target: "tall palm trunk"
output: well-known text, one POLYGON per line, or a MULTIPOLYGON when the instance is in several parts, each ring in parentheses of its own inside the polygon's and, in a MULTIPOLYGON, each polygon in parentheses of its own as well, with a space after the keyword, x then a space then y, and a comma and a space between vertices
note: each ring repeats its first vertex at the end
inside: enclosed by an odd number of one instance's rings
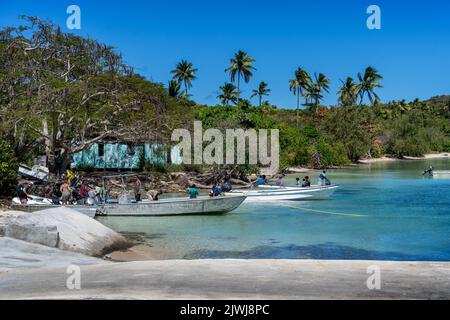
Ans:
POLYGON ((238 73, 238 77, 237 88, 237 101, 239 104, 240 98, 240 73, 238 73))
POLYGON ((259 107, 263 106, 262 105, 262 96, 260 93, 259 98, 259 107))
POLYGON ((297 89, 297 99, 296 116, 296 126, 298 129, 299 125, 299 103, 300 95, 300 91, 301 90, 297 89))

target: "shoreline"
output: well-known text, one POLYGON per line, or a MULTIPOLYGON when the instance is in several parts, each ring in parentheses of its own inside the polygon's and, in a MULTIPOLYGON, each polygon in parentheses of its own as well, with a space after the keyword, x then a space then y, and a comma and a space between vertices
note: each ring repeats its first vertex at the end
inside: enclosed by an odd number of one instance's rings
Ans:
POLYGON ((357 164, 364 164, 381 163, 385 162, 402 161, 409 161, 420 160, 441 159, 450 159, 450 153, 444 152, 442 153, 434 153, 426 154, 422 157, 417 157, 405 156, 402 158, 394 158, 385 156, 379 157, 381 158, 364 159, 358 160, 357 164))

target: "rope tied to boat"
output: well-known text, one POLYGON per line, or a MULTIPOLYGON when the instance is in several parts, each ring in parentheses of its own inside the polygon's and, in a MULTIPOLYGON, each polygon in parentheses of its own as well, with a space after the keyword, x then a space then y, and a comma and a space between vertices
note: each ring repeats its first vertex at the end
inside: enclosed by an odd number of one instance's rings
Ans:
POLYGON ((326 211, 314 209, 297 207, 296 206, 284 205, 280 204, 278 205, 283 206, 300 210, 312 212, 317 213, 335 215, 344 216, 355 217, 359 218, 360 217, 368 217, 368 215, 359 214, 349 213, 334 212, 330 211, 326 211))

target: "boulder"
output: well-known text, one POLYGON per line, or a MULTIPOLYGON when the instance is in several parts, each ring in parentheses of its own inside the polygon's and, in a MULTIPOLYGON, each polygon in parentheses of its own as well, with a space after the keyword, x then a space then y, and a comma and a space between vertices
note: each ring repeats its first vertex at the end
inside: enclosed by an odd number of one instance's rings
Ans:
POLYGON ((0 235, 39 244, 80 253, 92 256, 101 256, 107 252, 130 246, 130 243, 121 235, 88 216, 68 208, 59 207, 30 213, 25 213, 13 211, 0 213, 0 235))
POLYGON ((0 237, 0 270, 23 268, 64 267, 71 265, 109 264, 110 263, 102 259, 86 256, 79 253, 70 252, 38 244, 23 241, 6 237, 0 237))

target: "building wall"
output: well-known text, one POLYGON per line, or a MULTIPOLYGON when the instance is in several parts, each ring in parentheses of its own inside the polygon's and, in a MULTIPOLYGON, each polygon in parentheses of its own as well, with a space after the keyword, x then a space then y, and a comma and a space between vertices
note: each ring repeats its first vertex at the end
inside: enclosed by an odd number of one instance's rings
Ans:
MULTIPOLYGON (((137 169, 139 166, 141 155, 144 151, 146 161, 153 163, 167 163, 167 154, 162 145, 152 144, 137 145, 130 148, 128 144, 112 143, 106 143, 104 144, 94 144, 88 149, 74 154, 73 157, 72 168, 87 167, 93 167, 99 169, 137 169), (103 147, 103 154, 101 153, 103 147)), ((173 147, 171 151, 172 163, 178 164, 181 163, 181 158, 179 150, 177 147, 173 147)))

